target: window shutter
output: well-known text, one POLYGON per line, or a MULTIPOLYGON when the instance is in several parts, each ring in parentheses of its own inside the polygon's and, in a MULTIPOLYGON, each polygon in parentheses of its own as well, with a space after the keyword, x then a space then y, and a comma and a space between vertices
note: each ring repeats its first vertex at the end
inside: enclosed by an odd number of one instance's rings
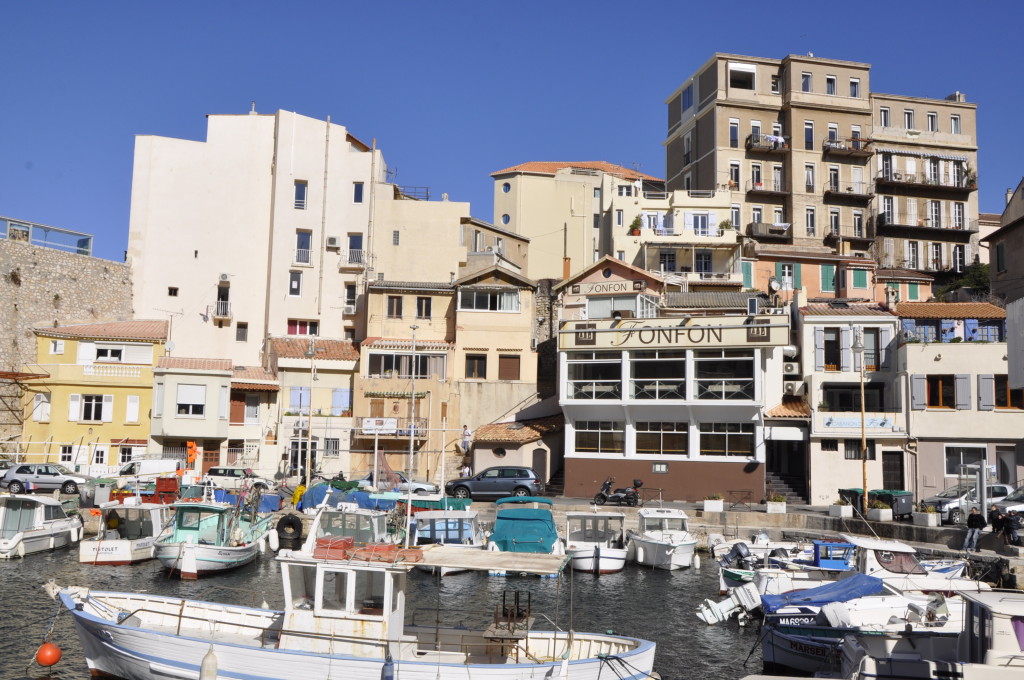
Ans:
POLYGON ((741 262, 741 267, 743 279, 743 284, 744 288, 753 288, 753 283, 752 278, 753 274, 752 269, 752 263, 748 261, 741 262))
POLYGON ((710 236, 719 236, 719 231, 717 215, 715 212, 709 212, 708 217, 709 224, 708 227, 708 232, 710 236))
POLYGON ((693 212, 684 212, 684 229, 688 231, 693 231, 694 226, 693 223, 693 212))
POLYGON ((847 328, 842 328, 840 332, 841 344, 841 371, 847 372, 852 370, 852 362, 853 356, 851 340, 852 340, 851 329, 847 328))
POLYGON ((966 374, 957 374, 955 377, 955 394, 956 408, 960 410, 971 409, 971 400, 970 375, 966 374))
POLYGON ((72 422, 78 422, 81 411, 81 394, 71 394, 69 396, 67 421, 72 422))
POLYGON ((977 375, 978 387, 978 410, 987 411, 994 410, 994 375, 977 375))
POLYGON ((977 340, 978 323, 978 319, 966 319, 964 322, 964 338, 966 341, 977 340))
POLYGON ((229 405, 229 387, 225 385, 220 386, 219 403, 219 418, 223 420, 228 419, 229 405))
POLYGON ((152 414, 154 418, 162 416, 162 411, 164 396, 164 383, 157 383, 155 386, 154 397, 152 407, 152 414))
POLYGON ((781 284, 783 275, 782 262, 775 262, 775 277, 781 284))
POLYGON ((43 393, 38 393, 34 395, 32 420, 38 422, 49 422, 50 418, 50 404, 48 395, 43 393))
POLYGON ((520 380, 520 356, 499 356, 498 369, 499 373, 498 380, 520 380))
POLYGON ((910 384, 911 388, 911 410, 924 410, 927 405, 927 379, 925 375, 912 375, 910 384))
POLYGON ((113 422, 113 413, 114 395, 103 395, 102 400, 102 422, 113 422))
POLYGON ((824 371, 824 329, 820 328, 816 328, 814 331, 814 352, 815 371, 824 371))
POLYGON ((892 332, 890 328, 882 327, 880 330, 880 364, 882 370, 888 370, 890 367, 890 347, 892 340, 892 332))
POLYGON ((138 395, 128 395, 125 422, 128 423, 135 423, 139 421, 139 409, 140 399, 138 395))
POLYGON ((908 283, 908 300, 918 300, 919 296, 919 284, 915 283, 908 283))
POLYGON ((953 320, 943 319, 941 322, 941 333, 940 342, 948 343, 954 336, 955 325, 953 320))
POLYGON ((820 265, 820 272, 821 280, 820 289, 823 292, 835 292, 835 265, 820 265))
POLYGON ((799 290, 802 288, 801 279, 801 263, 794 263, 794 290, 799 290))

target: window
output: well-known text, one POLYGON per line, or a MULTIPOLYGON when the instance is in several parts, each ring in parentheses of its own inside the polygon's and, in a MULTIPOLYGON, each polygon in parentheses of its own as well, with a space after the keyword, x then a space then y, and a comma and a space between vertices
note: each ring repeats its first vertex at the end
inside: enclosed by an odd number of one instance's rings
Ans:
POLYGON ((820 288, 821 292, 835 293, 835 279, 836 265, 822 264, 820 267, 820 288))
POLYGON ((838 192, 840 188, 840 172, 838 166, 830 166, 828 169, 828 186, 830 191, 838 192))
POLYGON ((480 354, 466 354, 466 379, 486 379, 486 372, 487 356, 480 354))
POLYGON ((459 303, 458 310, 463 311, 493 311, 518 312, 520 308, 519 290, 503 291, 490 291, 464 288, 459 290, 459 303))
POLYGON ((178 416, 193 417, 202 417, 205 412, 206 385, 199 385, 179 384, 177 387, 177 396, 176 403, 178 416))
POLYGON ((931 132, 935 132, 938 130, 938 126, 937 113, 933 112, 928 112, 926 115, 926 120, 927 130, 931 132))
POLYGON ((932 269, 941 269, 942 265, 942 243, 930 243, 930 264, 932 269))
MULTIPOLYGON (((846 413, 857 412, 861 411, 860 388, 859 383, 825 383, 822 388, 822 399, 829 411, 846 413)), ((884 412, 884 385, 877 383, 865 383, 864 396, 865 412, 884 412)))
POLYGON ((173 297, 177 297, 179 294, 179 288, 177 287, 168 287, 168 296, 173 297))
POLYGON ((302 272, 298 271, 291 271, 289 274, 289 296, 296 297, 301 296, 302 280, 302 272))
POLYGON ((760 121, 751 121, 751 134, 754 139, 757 140, 760 138, 761 132, 761 125, 760 121))
POLYGON ((777 75, 773 75, 771 78, 771 94, 780 94, 781 88, 780 82, 780 77, 777 75))
POLYGON ((906 241, 907 249, 907 267, 913 269, 917 269, 919 265, 919 243, 915 241, 906 241))
POLYGON ((313 336, 318 335, 318 321, 312 321, 289 319, 287 323, 287 335, 308 335, 313 336))
POLYGON ((801 90, 804 92, 811 92, 812 88, 812 74, 804 71, 801 75, 801 90))
POLYGON ((909 129, 914 129, 914 111, 909 109, 905 109, 903 113, 904 128, 909 129))
POLYGON ((956 404, 955 379, 953 375, 927 375, 927 406, 931 408, 940 408, 951 409, 956 408, 956 404))
POLYGON ((839 137, 839 128, 837 123, 827 123, 827 137, 830 142, 837 142, 839 137))
POLYGON ((511 187, 510 183, 506 182, 502 184, 502 192, 505 193, 509 193, 511 189, 511 187))
POLYGON ((864 289, 868 288, 868 271, 864 269, 852 269, 852 287, 855 288, 864 289))
POLYGON ((857 78, 850 78, 849 83, 849 90, 851 98, 860 98, 860 80, 857 78))
POLYGON ((985 457, 986 448, 978 446, 947 446, 945 450, 945 461, 946 465, 945 474, 948 476, 958 476, 963 473, 962 466, 967 465, 977 465, 982 463, 985 457))
POLYGON ((738 350, 702 350, 693 352, 694 362, 696 399, 747 400, 754 399, 754 375, 753 352, 738 350))
POLYGON ((355 306, 357 302, 357 286, 354 284, 346 284, 345 289, 345 304, 349 306, 355 306))
POLYGON ((392 235, 392 245, 400 245, 400 230, 393 230, 392 235))
POLYGON ((324 457, 336 458, 340 456, 340 439, 336 438, 324 438, 324 457))
POLYGON ((311 246, 312 235, 310 231, 296 230, 296 248, 294 262, 297 264, 310 264, 311 246))
POLYGON ((815 166, 813 163, 805 164, 805 187, 807 192, 813 193, 815 189, 815 166))
POLYGON ((623 226, 623 210, 620 209, 615 211, 616 226, 623 226))
POLYGON ((864 238, 864 216, 862 211, 854 211, 853 218, 854 236, 858 238, 864 238))
POLYGON ((823 337, 824 369, 827 371, 839 371, 841 363, 840 330, 837 328, 825 328, 823 331, 823 337))
POLYGON ((806 207, 805 222, 806 234, 808 237, 812 237, 816 235, 816 209, 813 207, 806 207))
POLYGON ((418 319, 431 319, 431 314, 432 298, 428 297, 416 297, 416 315, 418 319))
POLYGON ((919 300, 919 283, 907 283, 907 301, 915 301, 919 300))
POLYGON ((700 452, 702 456, 731 456, 754 457, 754 425, 750 423, 701 423, 699 428, 700 432, 700 452))
POLYGON ((829 230, 832 235, 838 235, 840 232, 840 212, 836 209, 830 209, 829 216, 829 230))
POLYGON ((353 182, 353 203, 362 203, 364 194, 364 182, 353 182))
POLYGON ((957 229, 965 229, 965 204, 961 203, 954 203, 953 227, 957 229))
POLYGON ((604 421, 576 421, 575 426, 575 452, 580 453, 624 453, 624 431, 622 422, 604 421))
POLYGON ((738 119, 729 119, 729 146, 732 148, 738 148, 739 127, 739 123, 738 119))
POLYGON ((295 209, 305 210, 306 206, 308 189, 308 185, 306 181, 298 180, 294 182, 294 205, 295 209))
POLYGON ((1008 375, 996 375, 994 378, 994 385, 995 397, 994 401, 996 409, 1024 409, 1024 390, 1020 389, 1010 389, 1008 375))
POLYGON ((1005 245, 1004 243, 997 243, 995 248, 996 252, 996 268, 997 272, 1006 272, 1005 245))
POLYGON ((618 186, 618 195, 621 197, 631 197, 633 194, 633 186, 630 184, 622 184, 618 186))
POLYGON ((625 251, 623 250, 617 250, 616 253, 616 259, 620 260, 621 261, 625 261, 625 251))
POLYGON ((838 452, 838 439, 822 439, 820 447, 822 452, 838 452))
POLYGON ((696 213, 692 215, 693 223, 693 231, 696 236, 709 236, 709 225, 708 221, 709 215, 706 213, 696 213))
POLYGON ((73 462, 73 445, 60 445, 60 462, 65 463, 69 463, 73 462))
POLYGON ((681 110, 685 111, 693 107, 694 101, 694 85, 690 83, 683 91, 681 95, 681 110))
MULTIPOLYGON (((404 378, 411 378, 413 373, 413 355, 409 353, 373 353, 369 355, 368 375, 404 378)), ((438 355, 417 353, 415 357, 415 373, 417 378, 425 378, 432 376, 444 377, 446 373, 446 356, 438 355)), ((370 416, 382 417, 383 413, 378 416, 372 412, 370 416)))
MULTIPOLYGON (((849 460, 863 460, 865 451, 862 448, 862 441, 859 439, 844 439, 844 459, 849 460)), ((869 460, 875 460, 875 441, 870 439, 864 441, 866 452, 866 458, 869 460)))
POLYGON ((740 176, 740 162, 730 162, 729 171, 729 184, 730 188, 736 188, 739 186, 740 176))
POLYGON ((826 76, 826 94, 829 95, 833 95, 833 96, 837 94, 837 80, 835 76, 828 75, 830 76, 826 76))
POLYGON ((402 296, 393 296, 389 295, 387 298, 387 318, 396 319, 402 318, 402 304, 403 300, 402 296))
POLYGON ((751 176, 752 186, 757 189, 761 189, 763 180, 762 171, 762 167, 760 163, 751 163, 751 176))
POLYGON ((763 206, 753 206, 751 210, 752 218, 752 222, 759 223, 763 221, 763 206))
MULTIPOLYGON (((862 332, 862 341, 864 346, 863 357, 865 370, 870 371, 875 371, 879 370, 881 364, 880 347, 880 328, 865 328, 862 332)), ((866 270, 854 270, 854 287, 858 287, 856 282, 857 280, 856 271, 864 272, 866 278, 866 270)))
POLYGON ((732 227, 738 230, 739 228, 741 217, 741 207, 737 204, 732 204, 730 210, 731 219, 732 227))
POLYGON ((755 68, 753 65, 739 64, 729 64, 729 86, 733 88, 751 90, 755 89, 755 68))
POLYGON ((247 342, 248 327, 248 323, 244 322, 238 322, 236 325, 236 342, 247 342))
POLYGON ((632 354, 630 363, 631 375, 630 391, 633 399, 686 399, 686 350, 638 350, 632 354))
POLYGON ((676 253, 674 249, 660 249, 659 254, 659 267, 660 271, 673 272, 677 271, 677 266, 676 253))
POLYGON ((880 127, 891 127, 891 115, 889 107, 881 107, 879 110, 879 123, 880 127))
POLYGON ((64 340, 50 340, 50 355, 60 355, 64 354, 64 340))
POLYGON ((123 348, 101 347, 97 347, 96 352, 96 362, 122 362, 123 358, 123 348))
POLYGON ((520 357, 516 355, 500 355, 498 362, 498 380, 520 380, 520 357))
POLYGON ((684 137, 683 142, 683 164, 688 165, 692 162, 692 141, 691 134, 687 133, 684 137))
POLYGON ((637 422, 636 427, 636 453, 640 455, 688 455, 688 424, 684 422, 637 422))
POLYGON ((260 398, 258 394, 250 394, 245 394, 244 419, 244 424, 259 424, 260 398))
POLYGON ((961 120, 960 115, 954 114, 950 116, 950 132, 953 134, 961 134, 961 120))
POLYGON ((804 126, 804 132, 805 150, 813 150, 814 146, 813 142, 814 132, 814 126, 813 121, 805 121, 804 126))
POLYGON ((123 464, 131 462, 133 453, 132 447, 127 446, 123 446, 119 448, 119 460, 120 464, 123 464))

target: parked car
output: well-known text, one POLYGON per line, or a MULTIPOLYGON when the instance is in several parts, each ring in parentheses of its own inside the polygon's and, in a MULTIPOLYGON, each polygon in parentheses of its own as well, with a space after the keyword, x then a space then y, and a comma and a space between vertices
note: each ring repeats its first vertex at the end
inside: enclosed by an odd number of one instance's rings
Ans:
POLYGON ((72 472, 61 465, 53 464, 29 463, 14 465, 8 469, 0 482, 0 486, 12 493, 19 494, 31 490, 47 490, 60 489, 63 494, 77 494, 80 486, 94 481, 93 477, 72 472))
MULTIPOLYGON (((940 514, 944 523, 961 524, 972 507, 979 507, 979 502, 975 485, 971 483, 965 483, 950 487, 937 494, 922 501, 922 506, 932 506, 940 514)), ((987 503, 997 503, 1012 492, 1012 487, 1004 484, 987 485, 987 503)))
POLYGON ((1024 486, 1020 486, 1007 495, 999 501, 993 501, 1001 512, 1008 513, 1011 509, 1020 512, 1024 512, 1024 486))
POLYGON ((264 493, 275 490, 276 486, 274 482, 268 479, 257 476, 249 468, 220 466, 210 468, 203 479, 212 483, 218 487, 229 490, 240 490, 247 481, 250 488, 259 488, 264 493))
MULTIPOLYGON (((412 493, 421 495, 437 493, 439 490, 436 484, 420 482, 413 480, 411 483, 412 493)), ((410 480, 401 472, 395 471, 395 474, 399 479, 398 491, 409 493, 410 480)), ((373 473, 370 473, 357 481, 360 489, 370 489, 375 488, 373 480, 373 473)))
POLYGON ((448 481, 445 486, 445 493, 456 498, 488 498, 495 499, 513 496, 541 496, 544 492, 544 483, 532 468, 512 466, 500 466, 488 468, 473 476, 460 478, 448 481))

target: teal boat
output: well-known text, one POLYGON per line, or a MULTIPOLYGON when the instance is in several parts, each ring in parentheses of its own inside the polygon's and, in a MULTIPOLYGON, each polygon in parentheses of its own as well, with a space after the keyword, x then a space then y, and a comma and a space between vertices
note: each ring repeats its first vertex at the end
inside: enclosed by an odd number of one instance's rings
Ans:
MULTIPOLYGON (((487 550, 508 553, 533 553, 559 555, 565 555, 564 547, 558 535, 552 512, 553 503, 550 499, 539 497, 524 496, 503 498, 496 501, 498 507, 494 527, 488 539, 487 550)), ((501 576, 507 575, 506 571, 490 571, 490 575, 501 576)))

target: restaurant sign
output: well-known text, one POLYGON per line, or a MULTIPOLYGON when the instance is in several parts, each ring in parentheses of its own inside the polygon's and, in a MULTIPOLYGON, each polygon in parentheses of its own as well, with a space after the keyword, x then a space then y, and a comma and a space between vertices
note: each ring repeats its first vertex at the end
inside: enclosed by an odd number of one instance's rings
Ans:
POLYGON ((618 280, 616 281, 602 281, 573 284, 570 288, 570 294, 575 295, 600 295, 627 294, 639 292, 643 292, 646 288, 648 282, 641 280, 630 281, 624 280, 618 280))
POLYGON ((696 348, 757 347, 781 346, 789 344, 789 326, 785 317, 737 317, 722 317, 704 319, 687 319, 665 318, 583 321, 572 321, 564 323, 559 332, 559 349, 624 349, 690 347, 696 348))

